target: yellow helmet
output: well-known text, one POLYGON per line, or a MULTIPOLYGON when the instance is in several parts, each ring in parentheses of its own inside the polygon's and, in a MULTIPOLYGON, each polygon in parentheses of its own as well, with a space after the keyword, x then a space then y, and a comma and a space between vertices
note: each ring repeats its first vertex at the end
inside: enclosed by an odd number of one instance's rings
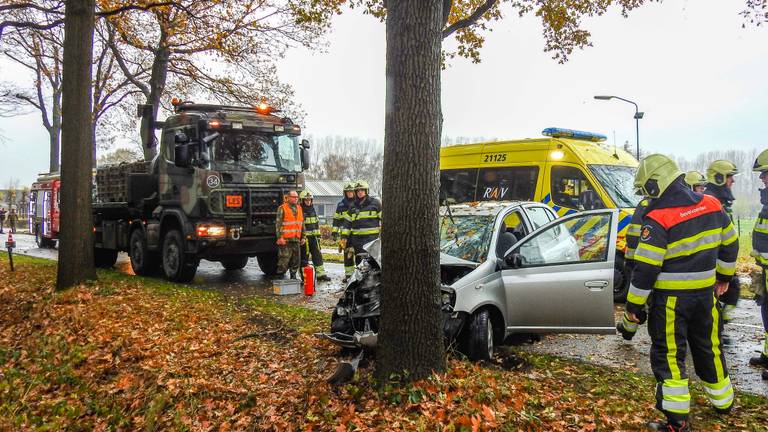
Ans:
POLYGON ((301 200, 302 199, 313 199, 311 192, 304 190, 306 191, 302 191, 299 196, 301 200))
POLYGON ((694 170, 695 171, 690 171, 686 173, 684 179, 685 183, 692 187, 697 186, 705 186, 707 183, 707 179, 703 174, 699 172, 694 170))
POLYGON ((719 186, 725 186, 727 176, 732 176, 738 174, 738 169, 732 162, 725 160, 714 160, 709 166, 707 170, 707 179, 709 182, 719 186))
POLYGON ((363 180, 358 180, 356 184, 355 185, 355 190, 358 190, 363 189, 367 191, 369 190, 369 185, 367 181, 363 180))
POLYGON ((652 154, 642 159, 639 165, 634 184, 637 194, 653 198, 659 198, 667 188, 678 178, 683 174, 673 160, 666 156, 661 154, 652 154))
POLYGON ((355 189, 355 182, 347 182, 345 185, 343 190, 346 192, 349 191, 354 191, 355 189))
POLYGON ((768 150, 763 150, 757 157, 753 166, 753 172, 763 172, 768 171, 768 150))

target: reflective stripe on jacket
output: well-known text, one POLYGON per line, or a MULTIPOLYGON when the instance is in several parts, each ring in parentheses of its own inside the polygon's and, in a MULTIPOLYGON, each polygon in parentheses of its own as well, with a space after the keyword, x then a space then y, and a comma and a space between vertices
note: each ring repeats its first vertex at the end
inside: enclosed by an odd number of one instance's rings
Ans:
POLYGON ((348 212, 349 216, 341 233, 343 237, 380 235, 381 208, 381 204, 379 200, 371 197, 366 197, 362 202, 358 202, 354 208, 348 212))
POLYGON ((307 206, 303 204, 301 205, 304 217, 304 236, 320 236, 321 234, 319 226, 319 220, 315 209, 313 205, 307 206))
POLYGON ((333 233, 341 233, 350 216, 348 212, 353 208, 354 204, 354 200, 348 200, 345 196, 337 205, 336 210, 333 217, 332 230, 333 233))
POLYGON ((300 239, 302 235, 302 230, 304 218, 302 209, 300 205, 296 205, 295 212, 291 208, 291 204, 285 203, 278 208, 277 221, 277 231, 281 237, 287 240, 294 239, 300 239))
POLYGON ((645 210, 649 203, 648 199, 643 199, 637 206, 627 228, 627 231, 625 237, 626 244, 625 261, 627 262, 632 261, 639 241, 642 225, 642 220, 645 210))

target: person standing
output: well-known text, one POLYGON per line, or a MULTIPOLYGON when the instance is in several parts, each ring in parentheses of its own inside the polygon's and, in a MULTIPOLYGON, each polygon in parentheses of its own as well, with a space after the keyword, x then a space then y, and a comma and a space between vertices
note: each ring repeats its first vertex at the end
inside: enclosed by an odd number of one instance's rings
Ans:
MULTIPOLYGON (((635 209, 628 226, 625 239, 626 243, 626 248, 624 258, 625 273, 631 279, 631 275, 634 268, 634 254, 638 244, 642 227, 641 223, 645 214, 645 210, 651 201, 645 196, 638 204, 635 209)), ((636 334, 638 327, 638 323, 631 321, 626 310, 623 314, 622 321, 615 326, 617 330, 625 340, 631 340, 636 334)))
POLYGON ((5 221, 6 215, 6 210, 2 207, 0 207, 0 234, 4 233, 3 226, 5 221))
POLYGON ((278 261, 277 270, 278 274, 283 274, 290 269, 290 279, 296 279, 296 274, 299 268, 300 260, 300 246, 304 244, 303 224, 304 220, 303 212, 301 207, 298 203, 299 196, 295 190, 290 190, 285 198, 285 202, 277 209, 276 224, 276 228, 278 251, 278 261))
MULTIPOLYGON (((735 180, 734 176, 738 173, 738 169, 732 162, 725 160, 716 160, 711 163, 707 170, 707 183, 704 193, 717 198, 732 221, 733 217, 732 205, 735 198, 732 193, 732 186, 735 180)), ((737 306, 740 295, 740 286, 738 277, 732 278, 728 289, 719 299, 723 306, 723 319, 726 324, 733 319, 733 312, 737 306)), ((723 341, 729 345, 730 339, 726 336, 723 341)))
POLYGON ((369 196, 369 187, 367 181, 361 180, 356 183, 355 188, 356 200, 355 205, 351 211, 349 220, 345 228, 342 233, 343 238, 347 240, 347 247, 352 249, 356 265, 361 259, 356 255, 365 252, 364 247, 366 244, 378 238, 380 233, 382 208, 381 203, 378 199, 369 196))
POLYGON ((626 308, 631 321, 640 323, 646 301, 652 292, 648 317, 648 329, 652 344, 650 355, 651 365, 656 381, 656 406, 666 417, 666 421, 648 423, 652 429, 674 432, 689 430, 690 395, 685 360, 687 346, 691 350, 696 373, 701 380, 706 394, 718 413, 728 413, 733 405, 734 395, 721 345, 722 327, 721 315, 715 296, 723 294, 734 274, 738 248, 738 236, 732 222, 717 199, 708 195, 694 193, 683 181, 684 176, 672 159, 660 154, 653 154, 640 161, 634 188, 652 199, 643 218, 640 238, 634 256, 635 265, 626 308))
POLYGON ((301 267, 308 265, 310 256, 314 265, 318 281, 331 281, 325 272, 323 259, 320 247, 320 238, 321 234, 319 226, 319 220, 315 209, 313 205, 313 195, 308 191, 302 191, 300 195, 302 212, 304 217, 304 229, 305 245, 301 249, 301 267))
POLYGON ((760 200, 762 207, 753 230, 752 241, 752 254, 755 258, 758 264, 762 269, 762 276, 759 286, 759 292, 756 297, 756 301, 760 307, 764 331, 765 331, 762 351, 759 356, 752 357, 749 361, 750 365, 765 368, 762 372, 762 379, 768 380, 768 294, 766 290, 768 278, 768 161, 768 149, 760 153, 756 159, 752 170, 760 173, 759 177, 765 187, 760 190, 760 200))
MULTIPOLYGON (((344 196, 337 206, 333 219, 332 236, 335 241, 338 240, 345 225, 349 224, 350 210, 354 207, 355 199, 355 182, 347 182, 343 189, 344 196)), ((348 254, 346 250, 346 242, 342 241, 339 245, 339 250, 344 253, 344 268, 345 274, 343 282, 346 282, 353 272, 355 267, 354 258, 354 253, 348 254)))
POLYGON ((707 183, 707 179, 704 175, 699 172, 694 170, 686 173, 684 179, 685 183, 689 185, 694 192, 701 193, 705 192, 707 183))
POLYGON ((18 216, 17 211, 15 206, 11 206, 11 208, 8 214, 9 229, 10 229, 13 234, 17 233, 16 232, 16 226, 18 222, 18 216))

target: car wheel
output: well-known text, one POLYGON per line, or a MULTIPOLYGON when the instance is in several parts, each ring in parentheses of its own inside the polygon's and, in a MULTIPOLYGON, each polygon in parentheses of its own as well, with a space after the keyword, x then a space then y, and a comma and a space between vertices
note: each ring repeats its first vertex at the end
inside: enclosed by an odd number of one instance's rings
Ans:
POLYGON ((118 254, 117 250, 94 247, 94 263, 95 267, 100 268, 109 268, 113 267, 117 259, 118 254))
POLYGON ((159 254, 148 251, 146 241, 146 237, 141 229, 135 229, 131 234, 129 242, 129 251, 131 267, 136 275, 147 276, 156 274, 160 266, 160 258, 159 254))
POLYGON ((629 289, 630 279, 630 273, 624 264, 624 260, 617 256, 614 271, 613 299, 615 303, 625 303, 629 289))
POLYGON ((261 270, 265 275, 269 276, 273 276, 277 275, 277 271, 278 257, 276 252, 272 253, 264 253, 257 255, 258 264, 261 270))
POLYGON ((247 264, 249 259, 248 256, 239 256, 235 257, 227 258, 220 261, 225 270, 230 271, 243 269, 247 264))
POLYGON ((197 269, 198 263, 193 257, 185 253, 181 232, 175 228, 167 232, 164 238, 162 254, 163 268, 166 278, 171 281, 185 283, 193 279, 197 269))
POLYGON ((474 361, 479 361, 483 360, 488 361, 493 357, 494 350, 493 329, 492 321, 488 310, 484 309, 472 315, 470 322, 468 336, 468 357, 474 361))

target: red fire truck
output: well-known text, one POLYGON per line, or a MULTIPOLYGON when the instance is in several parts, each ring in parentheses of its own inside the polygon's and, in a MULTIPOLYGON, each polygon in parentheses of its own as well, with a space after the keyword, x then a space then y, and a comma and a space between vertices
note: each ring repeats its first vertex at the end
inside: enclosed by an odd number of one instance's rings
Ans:
POLYGON ((53 173, 49 174, 42 174, 32 186, 30 191, 29 212, 28 222, 29 232, 34 234, 37 245, 42 248, 51 247, 55 246, 59 235, 60 217, 59 204, 60 206, 60 177, 58 173, 53 173))

